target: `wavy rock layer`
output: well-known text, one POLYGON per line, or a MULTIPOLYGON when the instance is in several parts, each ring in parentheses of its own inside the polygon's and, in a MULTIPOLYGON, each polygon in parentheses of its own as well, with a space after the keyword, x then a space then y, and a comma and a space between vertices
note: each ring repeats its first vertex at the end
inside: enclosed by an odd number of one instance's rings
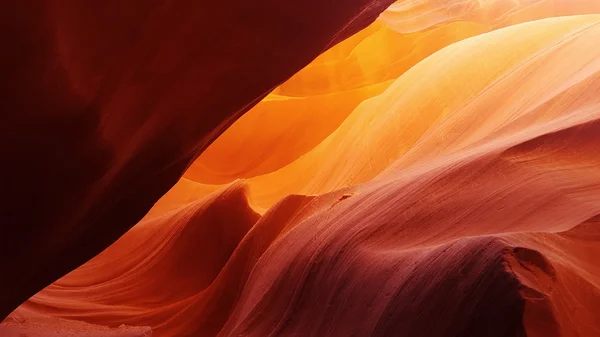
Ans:
MULTIPOLYGON (((394 80, 426 57, 447 46, 461 40, 503 27, 549 17, 600 12, 600 3, 592 1, 547 0, 523 1, 506 0, 482 1, 422 1, 399 1, 386 10, 377 21, 364 30, 329 50, 277 88, 273 93, 237 121, 206 150, 186 172, 186 177, 204 184, 223 184, 242 178, 250 178, 269 173, 289 164, 311 150, 328 136, 366 99, 376 96, 392 84, 394 80)), ((459 74, 462 68, 457 67, 459 74)), ((372 105, 368 110, 373 111, 372 105)))
POLYGON ((185 169, 223 130, 275 87, 325 50, 371 23, 392 0, 310 1, 212 1, 105 1, 95 4, 49 0, 9 2, 0 5, 3 27, 0 37, 5 51, 0 58, 3 111, 0 123, 0 153, 2 157, 0 261, 4 277, 0 279, 0 317, 4 317, 28 297, 99 253, 141 219, 158 199, 178 180, 185 169))
MULTIPOLYGON (((595 336, 600 334, 600 249, 598 219, 600 209, 600 94, 600 15, 582 15, 599 10, 597 2, 520 1, 400 1, 371 26, 325 53, 276 90, 223 134, 178 182, 132 230, 103 252, 32 297, 12 314, 16 317, 34 314, 104 326, 151 326, 154 336, 492 336, 595 336), (317 88, 308 83, 347 61, 356 65, 370 58, 356 55, 362 43, 383 29, 427 43, 427 34, 465 22, 486 26, 419 55, 419 61, 381 77, 357 76, 357 80, 334 79, 317 88), (301 112, 311 104, 339 109, 328 122, 311 109, 301 112), (294 123, 277 114, 278 108, 293 107, 294 123), (274 123, 262 133, 256 126, 266 117, 274 123), (312 125, 323 125, 314 135, 303 133, 312 125), (248 152, 233 158, 245 141, 248 152), (251 144, 252 133, 260 133, 251 144)), ((378 63, 365 61, 365 69, 377 69, 378 63)))

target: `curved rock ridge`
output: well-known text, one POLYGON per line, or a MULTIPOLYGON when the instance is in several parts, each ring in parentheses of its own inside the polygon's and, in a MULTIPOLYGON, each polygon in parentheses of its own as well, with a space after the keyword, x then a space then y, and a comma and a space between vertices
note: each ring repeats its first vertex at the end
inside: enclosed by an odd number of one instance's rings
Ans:
POLYGON ((363 100, 380 95, 394 80, 426 57, 443 48, 461 40, 503 27, 550 17, 580 14, 600 13, 600 2, 588 0, 529 0, 523 1, 505 0, 483 1, 425 1, 399 1, 383 12, 379 19, 367 28, 324 53, 273 91, 270 95, 238 120, 211 145, 186 172, 186 178, 205 184, 224 184, 240 178, 250 178, 272 172, 292 162, 312 149, 342 123, 363 100), (404 27, 415 26, 419 26, 408 31, 404 27))
MULTIPOLYGON (((339 124, 319 140, 302 134, 321 117, 311 110, 298 125, 279 116, 266 132, 256 127, 269 102, 281 100, 294 107, 292 90, 302 90, 294 78, 282 85, 222 136, 249 140, 251 132, 261 133, 247 151, 259 151, 256 158, 243 153, 233 164, 251 168, 257 176, 220 171, 205 176, 192 168, 135 227, 103 252, 30 298, 10 317, 31 317, 36 315, 98 326, 151 326, 153 336, 449 336, 588 337, 600 335, 600 279, 598 218, 600 213, 600 52, 600 15, 574 15, 524 22, 542 15, 594 11, 594 3, 581 1, 569 7, 557 1, 498 2, 471 2, 404 1, 392 8, 424 8, 424 18, 436 14, 443 3, 465 6, 456 18, 475 17, 493 28, 448 45, 401 72, 377 94, 367 99, 356 91, 348 96, 362 100, 339 124), (289 138, 291 153, 287 158, 266 155, 281 134, 289 138), (519 18, 519 24, 497 29, 497 24, 519 18), (492 19, 480 13, 489 8, 498 10, 492 19), (304 154, 291 143, 311 147, 304 154)), ((380 20, 314 61, 298 74, 347 56, 379 25, 389 25, 380 20)), ((429 32, 462 20, 446 19, 416 27, 429 32)), ((231 159, 226 154, 213 160, 225 163, 231 159)))
POLYGON ((540 336, 593 336, 600 333, 600 326, 597 319, 597 311, 600 306, 598 275, 598 216, 595 216, 572 229, 558 233, 534 233, 506 235, 505 239, 509 244, 516 247, 508 259, 510 268, 523 284, 521 292, 525 300, 524 319, 527 323, 527 335, 536 337, 540 336))
MULTIPOLYGON (((270 173, 248 179, 250 186, 251 203, 256 210, 262 212, 275 202, 288 194, 319 194, 370 180, 389 168, 397 160, 401 161, 393 166, 405 167, 416 161, 425 161, 426 157, 446 152, 487 135, 496 124, 515 124, 517 128, 526 125, 518 121, 522 114, 528 116, 521 118, 535 124, 537 116, 546 115, 550 118, 561 111, 559 107, 538 106, 549 100, 561 90, 566 90, 568 76, 586 76, 586 71, 594 71, 592 63, 578 74, 573 74, 577 69, 558 74, 556 69, 563 66, 561 57, 574 58, 573 68, 592 61, 598 54, 587 48, 595 33, 586 33, 587 38, 578 38, 576 46, 566 42, 596 22, 593 16, 580 16, 533 24, 513 26, 456 43, 427 58, 402 75, 381 94, 363 102, 323 141, 294 161, 270 173), (531 78, 523 77, 523 72, 532 70, 543 65, 548 71, 537 71, 531 78), (528 86, 531 90, 513 91, 515 83, 528 86), (539 81, 548 81, 549 87, 534 88, 539 81), (504 95, 513 95, 515 100, 507 101, 500 99, 504 95), (469 120, 475 123, 472 129, 463 131, 469 120), (467 138, 468 132, 475 132, 472 140, 467 138), (539 96, 534 95, 535 90, 541 90, 539 96), (582 25, 572 24, 580 20, 582 25), (518 111, 526 108, 533 111, 518 111), (465 136, 464 140, 454 138, 465 136), (528 102, 533 98, 538 102, 528 102)), ((197 192, 210 188, 211 184, 198 182, 197 192)), ((193 174, 185 184, 195 185, 193 174)), ((583 88, 568 90, 587 90, 583 88)))
POLYGON ((78 1, 25 0, 0 4, 3 27, 0 36, 4 51, 0 57, 3 113, 0 119, 0 154, 2 158, 0 214, 0 264, 4 277, 0 278, 0 317, 4 317, 27 298, 96 255, 116 240, 141 219, 158 199, 175 184, 189 165, 229 125, 278 85, 327 49, 370 24, 393 0, 293 1, 222 1, 110 0, 91 4, 78 1))
POLYGON ((149 323, 153 328, 153 336, 181 336, 216 335, 235 306, 249 274, 257 260, 279 234, 288 230, 312 208, 313 197, 289 196, 276 205, 261 218, 249 208, 246 201, 244 183, 239 182, 197 201, 193 205, 160 217, 141 222, 113 245, 90 261, 42 291, 16 311, 34 312, 109 326, 124 324, 137 326, 149 323))

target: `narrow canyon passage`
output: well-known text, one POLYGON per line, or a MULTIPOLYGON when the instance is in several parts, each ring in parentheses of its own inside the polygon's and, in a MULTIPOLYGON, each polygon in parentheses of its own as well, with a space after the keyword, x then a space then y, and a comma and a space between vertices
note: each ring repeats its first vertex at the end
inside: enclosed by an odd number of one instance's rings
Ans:
POLYGON ((2 176, 0 312, 5 319, 0 325, 1 337, 94 336, 138 337, 143 336, 445 336, 591 337, 600 335, 600 106, 600 2, 593 0, 411 0, 207 2, 157 0, 90 4, 78 2, 27 1, 1 5, 7 27, 1 35, 9 49, 3 56, 6 112, 2 114, 2 176))

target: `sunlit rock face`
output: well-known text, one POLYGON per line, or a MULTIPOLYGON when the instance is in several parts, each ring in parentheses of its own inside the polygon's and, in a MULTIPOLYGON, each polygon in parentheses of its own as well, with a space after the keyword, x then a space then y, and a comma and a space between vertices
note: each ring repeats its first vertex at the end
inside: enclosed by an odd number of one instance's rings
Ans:
POLYGON ((171 1, 163 0, 103 1, 92 4, 75 0, 6 1, 0 5, 2 20, 2 108, 0 140, 2 201, 1 206, 0 263, 4 277, 0 278, 0 317, 4 317, 33 294, 96 255, 117 239, 144 216, 156 201, 177 182, 183 172, 208 145, 235 120, 278 85, 327 49, 368 25, 392 0, 296 1, 171 1))
POLYGON ((421 0, 389 2, 365 1, 224 3, 211 5, 188 2, 107 3, 94 8, 74 2, 64 8, 49 1, 43 11, 27 11, 26 5, 2 5, 14 11, 8 36, 17 52, 6 55, 9 111, 1 145, 8 159, 2 178, 6 183, 2 254, 7 277, 0 280, 0 297, 5 315, 21 304, 0 327, 0 335, 59 336, 66 330, 89 336, 513 336, 600 336, 600 74, 600 2, 593 0, 421 0), (32 21, 18 36, 16 29, 24 22, 16 13, 32 21), (105 30, 95 29, 108 19, 117 20, 105 30))

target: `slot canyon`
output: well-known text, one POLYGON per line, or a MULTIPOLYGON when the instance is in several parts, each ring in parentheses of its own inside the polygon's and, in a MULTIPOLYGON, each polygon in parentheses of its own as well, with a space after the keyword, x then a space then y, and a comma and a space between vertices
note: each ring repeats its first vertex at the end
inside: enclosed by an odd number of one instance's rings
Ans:
POLYGON ((370 337, 600 337, 600 0, 261 0, 251 1, 133 0, 19 0, 0 3, 1 74, 0 159, 0 337, 370 337))

